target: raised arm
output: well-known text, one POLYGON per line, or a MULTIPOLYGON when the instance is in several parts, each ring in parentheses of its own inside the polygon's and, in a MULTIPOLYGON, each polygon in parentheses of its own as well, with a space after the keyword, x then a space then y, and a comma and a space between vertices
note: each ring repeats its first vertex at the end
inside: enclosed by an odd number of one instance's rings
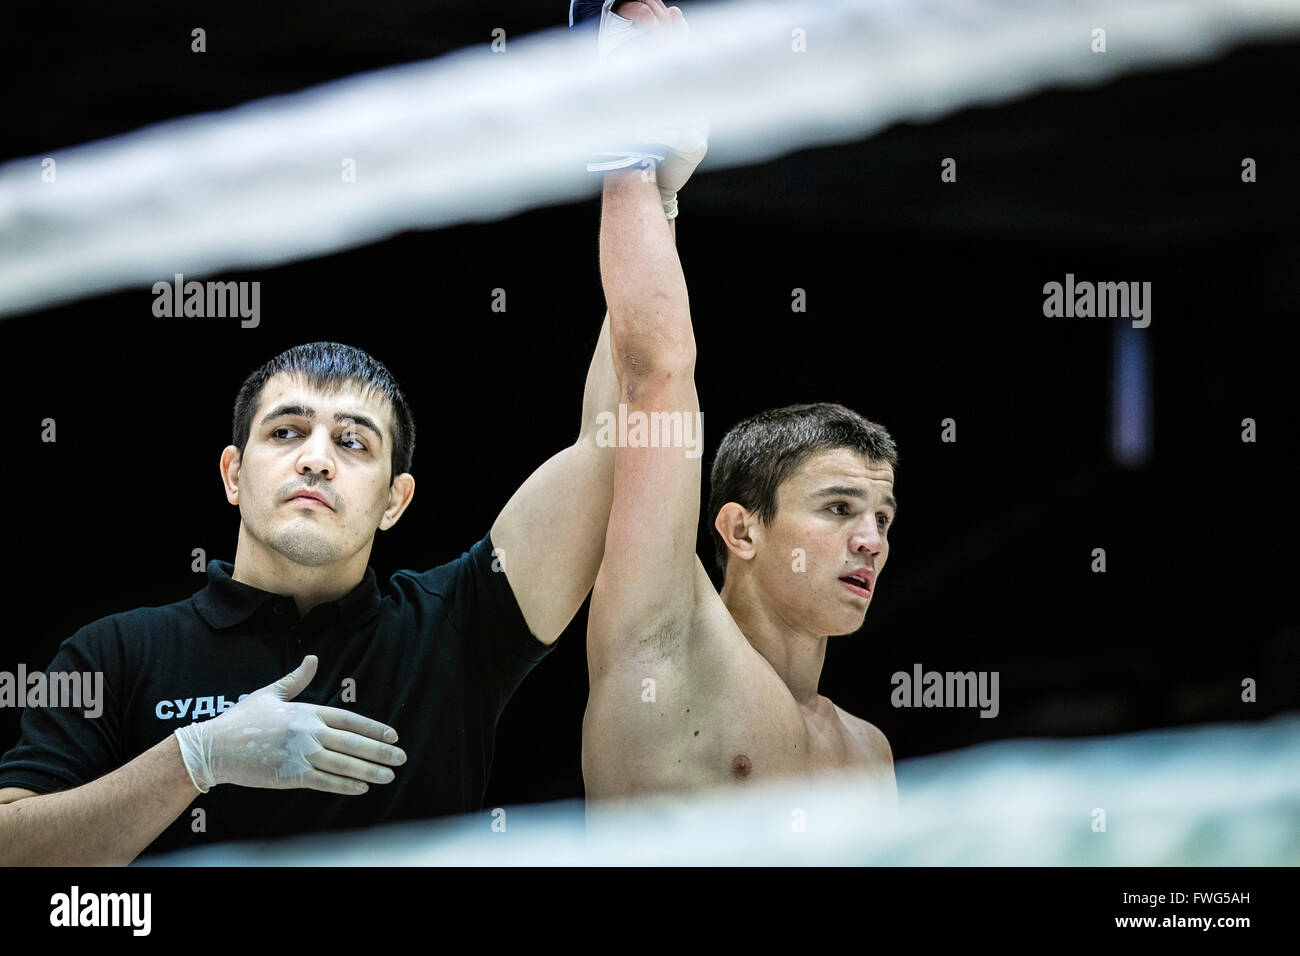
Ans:
MULTIPOLYGON (((615 443, 620 389, 611 347, 611 314, 607 311, 586 377, 579 434, 575 442, 548 459, 517 490, 495 520, 491 530, 492 544, 500 551, 501 565, 531 632, 543 643, 552 643, 565 629, 591 590, 602 562, 615 480, 615 443)), ((675 221, 664 218, 659 192, 653 184, 641 183, 646 201, 655 200, 643 210, 657 223, 671 248, 675 235, 675 221)), ((624 300, 641 294, 654 280, 631 278, 638 271, 634 243, 624 251, 634 257, 619 267, 627 270, 625 287, 614 292, 624 300), (635 289, 629 283, 634 281, 647 283, 635 289)), ((606 272, 604 242, 602 237, 602 273, 606 272)), ((611 295, 611 283, 606 279, 606 296, 611 295)))
POLYGON ((531 632, 543 643, 552 644, 570 622, 591 589, 600 565, 613 486, 613 449, 597 443, 600 411, 613 410, 617 403, 617 384, 609 346, 610 322, 607 314, 587 373, 580 430, 576 441, 543 463, 512 496, 491 527, 491 537, 507 579, 531 632))
MULTIPOLYGON (((606 176, 606 185, 635 177, 637 201, 633 204, 654 238, 639 250, 641 225, 615 225, 617 252, 608 252, 603 228, 600 257, 608 310, 587 376, 580 431, 577 440, 538 468, 507 503, 490 531, 507 579, 531 632, 544 643, 552 643, 569 623, 595 582, 606 544, 606 527, 616 482, 611 420, 617 422, 620 388, 610 344, 611 323, 623 319, 625 338, 635 333, 626 323, 636 317, 627 304, 663 294, 668 281, 685 314, 685 289, 673 244, 675 226, 666 216, 676 214, 676 196, 706 152, 707 123, 684 123, 654 140, 665 150, 656 181, 643 180, 640 169, 606 176)), ((619 33, 610 46, 680 42, 686 31, 681 12, 656 0, 645 3, 623 3, 605 14, 626 29, 602 34, 619 33)), ((601 14, 601 2, 574 13, 579 22, 601 14)), ((689 316, 684 324, 689 339, 689 316)))
POLYGON ((694 605, 693 594, 701 474, 699 408, 693 379, 695 350, 686 286, 672 231, 663 216, 658 188, 635 169, 608 174, 604 184, 600 249, 602 277, 610 316, 611 352, 619 383, 619 418, 630 425, 615 455, 613 498, 605 541, 605 553, 594 589, 589 622, 588 651, 590 667, 598 671, 609 654, 671 656, 680 649, 694 605), (692 435, 693 447, 671 441, 675 422, 682 422, 681 436, 692 435), (637 422, 649 423, 637 440, 637 422))

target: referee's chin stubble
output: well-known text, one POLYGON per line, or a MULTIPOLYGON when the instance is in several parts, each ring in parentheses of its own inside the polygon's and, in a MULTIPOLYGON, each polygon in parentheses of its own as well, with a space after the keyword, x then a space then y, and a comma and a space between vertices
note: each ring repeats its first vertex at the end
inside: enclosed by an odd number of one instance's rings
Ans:
POLYGON ((273 549, 294 563, 311 567, 327 565, 339 559, 344 550, 337 534, 333 534, 318 526, 313 518, 300 517, 292 519, 274 530, 268 542, 273 549))
POLYGON ((340 496, 334 494, 331 509, 301 508, 290 502, 282 502, 276 494, 270 501, 260 502, 252 514, 241 515, 246 528, 267 547, 292 562, 307 567, 320 567, 346 558, 357 544, 348 527, 348 515, 340 496))

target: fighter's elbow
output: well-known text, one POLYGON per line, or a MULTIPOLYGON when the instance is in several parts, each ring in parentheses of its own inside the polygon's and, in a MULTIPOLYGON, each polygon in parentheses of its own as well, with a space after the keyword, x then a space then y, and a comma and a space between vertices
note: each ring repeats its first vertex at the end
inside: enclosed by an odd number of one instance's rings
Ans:
POLYGON ((616 363, 620 381, 630 396, 636 392, 645 392, 693 380, 696 355, 693 335, 673 339, 656 336, 642 336, 625 344, 618 350, 616 363))

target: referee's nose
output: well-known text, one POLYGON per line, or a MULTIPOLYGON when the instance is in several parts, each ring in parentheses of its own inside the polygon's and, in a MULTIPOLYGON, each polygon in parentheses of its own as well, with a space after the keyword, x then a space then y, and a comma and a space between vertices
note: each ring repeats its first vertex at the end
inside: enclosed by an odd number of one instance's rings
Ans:
POLYGON ((336 467, 334 462, 332 440, 328 430, 324 425, 314 428, 303 445, 301 453, 297 461, 298 472, 319 474, 328 479, 332 479, 335 475, 336 467))

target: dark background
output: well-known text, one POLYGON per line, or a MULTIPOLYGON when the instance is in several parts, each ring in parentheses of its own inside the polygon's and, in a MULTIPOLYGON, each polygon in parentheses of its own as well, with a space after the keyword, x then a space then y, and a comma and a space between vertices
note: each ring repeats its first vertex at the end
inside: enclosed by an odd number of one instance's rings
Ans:
MULTIPOLYGON (((887 425, 901 449, 892 555, 861 633, 831 640, 821 692, 885 730, 899 759, 1003 737, 1103 734, 1222 720, 1251 722, 1300 705, 1300 620, 1294 589, 1295 304, 1300 293, 1300 155, 1292 100, 1300 79, 1300 43, 1247 47, 1206 66, 1123 79, 1089 91, 1046 91, 1010 105, 964 111, 928 125, 899 125, 861 143, 796 153, 755 167, 700 172, 683 193, 678 235, 700 350, 697 373, 710 459, 726 427, 762 408, 799 401, 838 400, 887 425), (1109 455, 1114 319, 1044 319, 1042 286, 1070 272, 1082 280, 1151 281, 1153 455, 1144 468, 1122 469, 1109 455), (1001 714, 891 708, 891 673, 925 669, 1000 671, 1001 714), (940 183, 939 161, 957 158, 958 183, 940 183), (1242 678, 1258 680, 1259 703, 1240 701, 1242 678), (806 289, 808 313, 790 313, 792 288, 806 289), (942 418, 957 419, 957 443, 940 442, 942 418), (1244 417, 1258 422, 1257 444, 1239 440, 1244 417), (1257 160, 1258 183, 1241 183, 1240 163, 1257 160), (1094 547, 1106 548, 1107 573, 1090 572, 1094 547)), ((238 512, 225 501, 217 468, 239 382, 280 349, 330 338, 362 347, 387 364, 406 389, 417 416, 416 499, 396 529, 379 536, 371 561, 382 579, 397 568, 424 569, 456 556, 478 538, 528 472, 576 435, 583 378, 603 312, 597 257, 598 204, 593 200, 476 225, 404 234, 378 245, 281 268, 220 277, 262 281, 262 325, 153 318, 148 287, 0 321, 5 403, 15 434, 0 482, 7 508, 5 669, 46 666, 61 640, 92 619, 137 606, 170 603, 202 587, 190 550, 233 561, 238 512), (40 443, 40 420, 57 419, 58 443, 40 443), (507 290, 508 312, 489 309, 496 287, 507 290)), ((15 11, 0 45, 11 93, 0 138, 3 157, 53 153, 61 147, 489 40, 498 25, 511 37, 565 21, 564 3, 293 3, 135 3, 110 13, 55 7, 15 11), (208 53, 189 53, 192 27, 208 30, 208 53)), ((586 685, 583 614, 524 684, 502 719, 488 806, 582 795, 579 744, 586 685)), ((17 739, 19 711, 0 710, 0 751, 17 739)))

